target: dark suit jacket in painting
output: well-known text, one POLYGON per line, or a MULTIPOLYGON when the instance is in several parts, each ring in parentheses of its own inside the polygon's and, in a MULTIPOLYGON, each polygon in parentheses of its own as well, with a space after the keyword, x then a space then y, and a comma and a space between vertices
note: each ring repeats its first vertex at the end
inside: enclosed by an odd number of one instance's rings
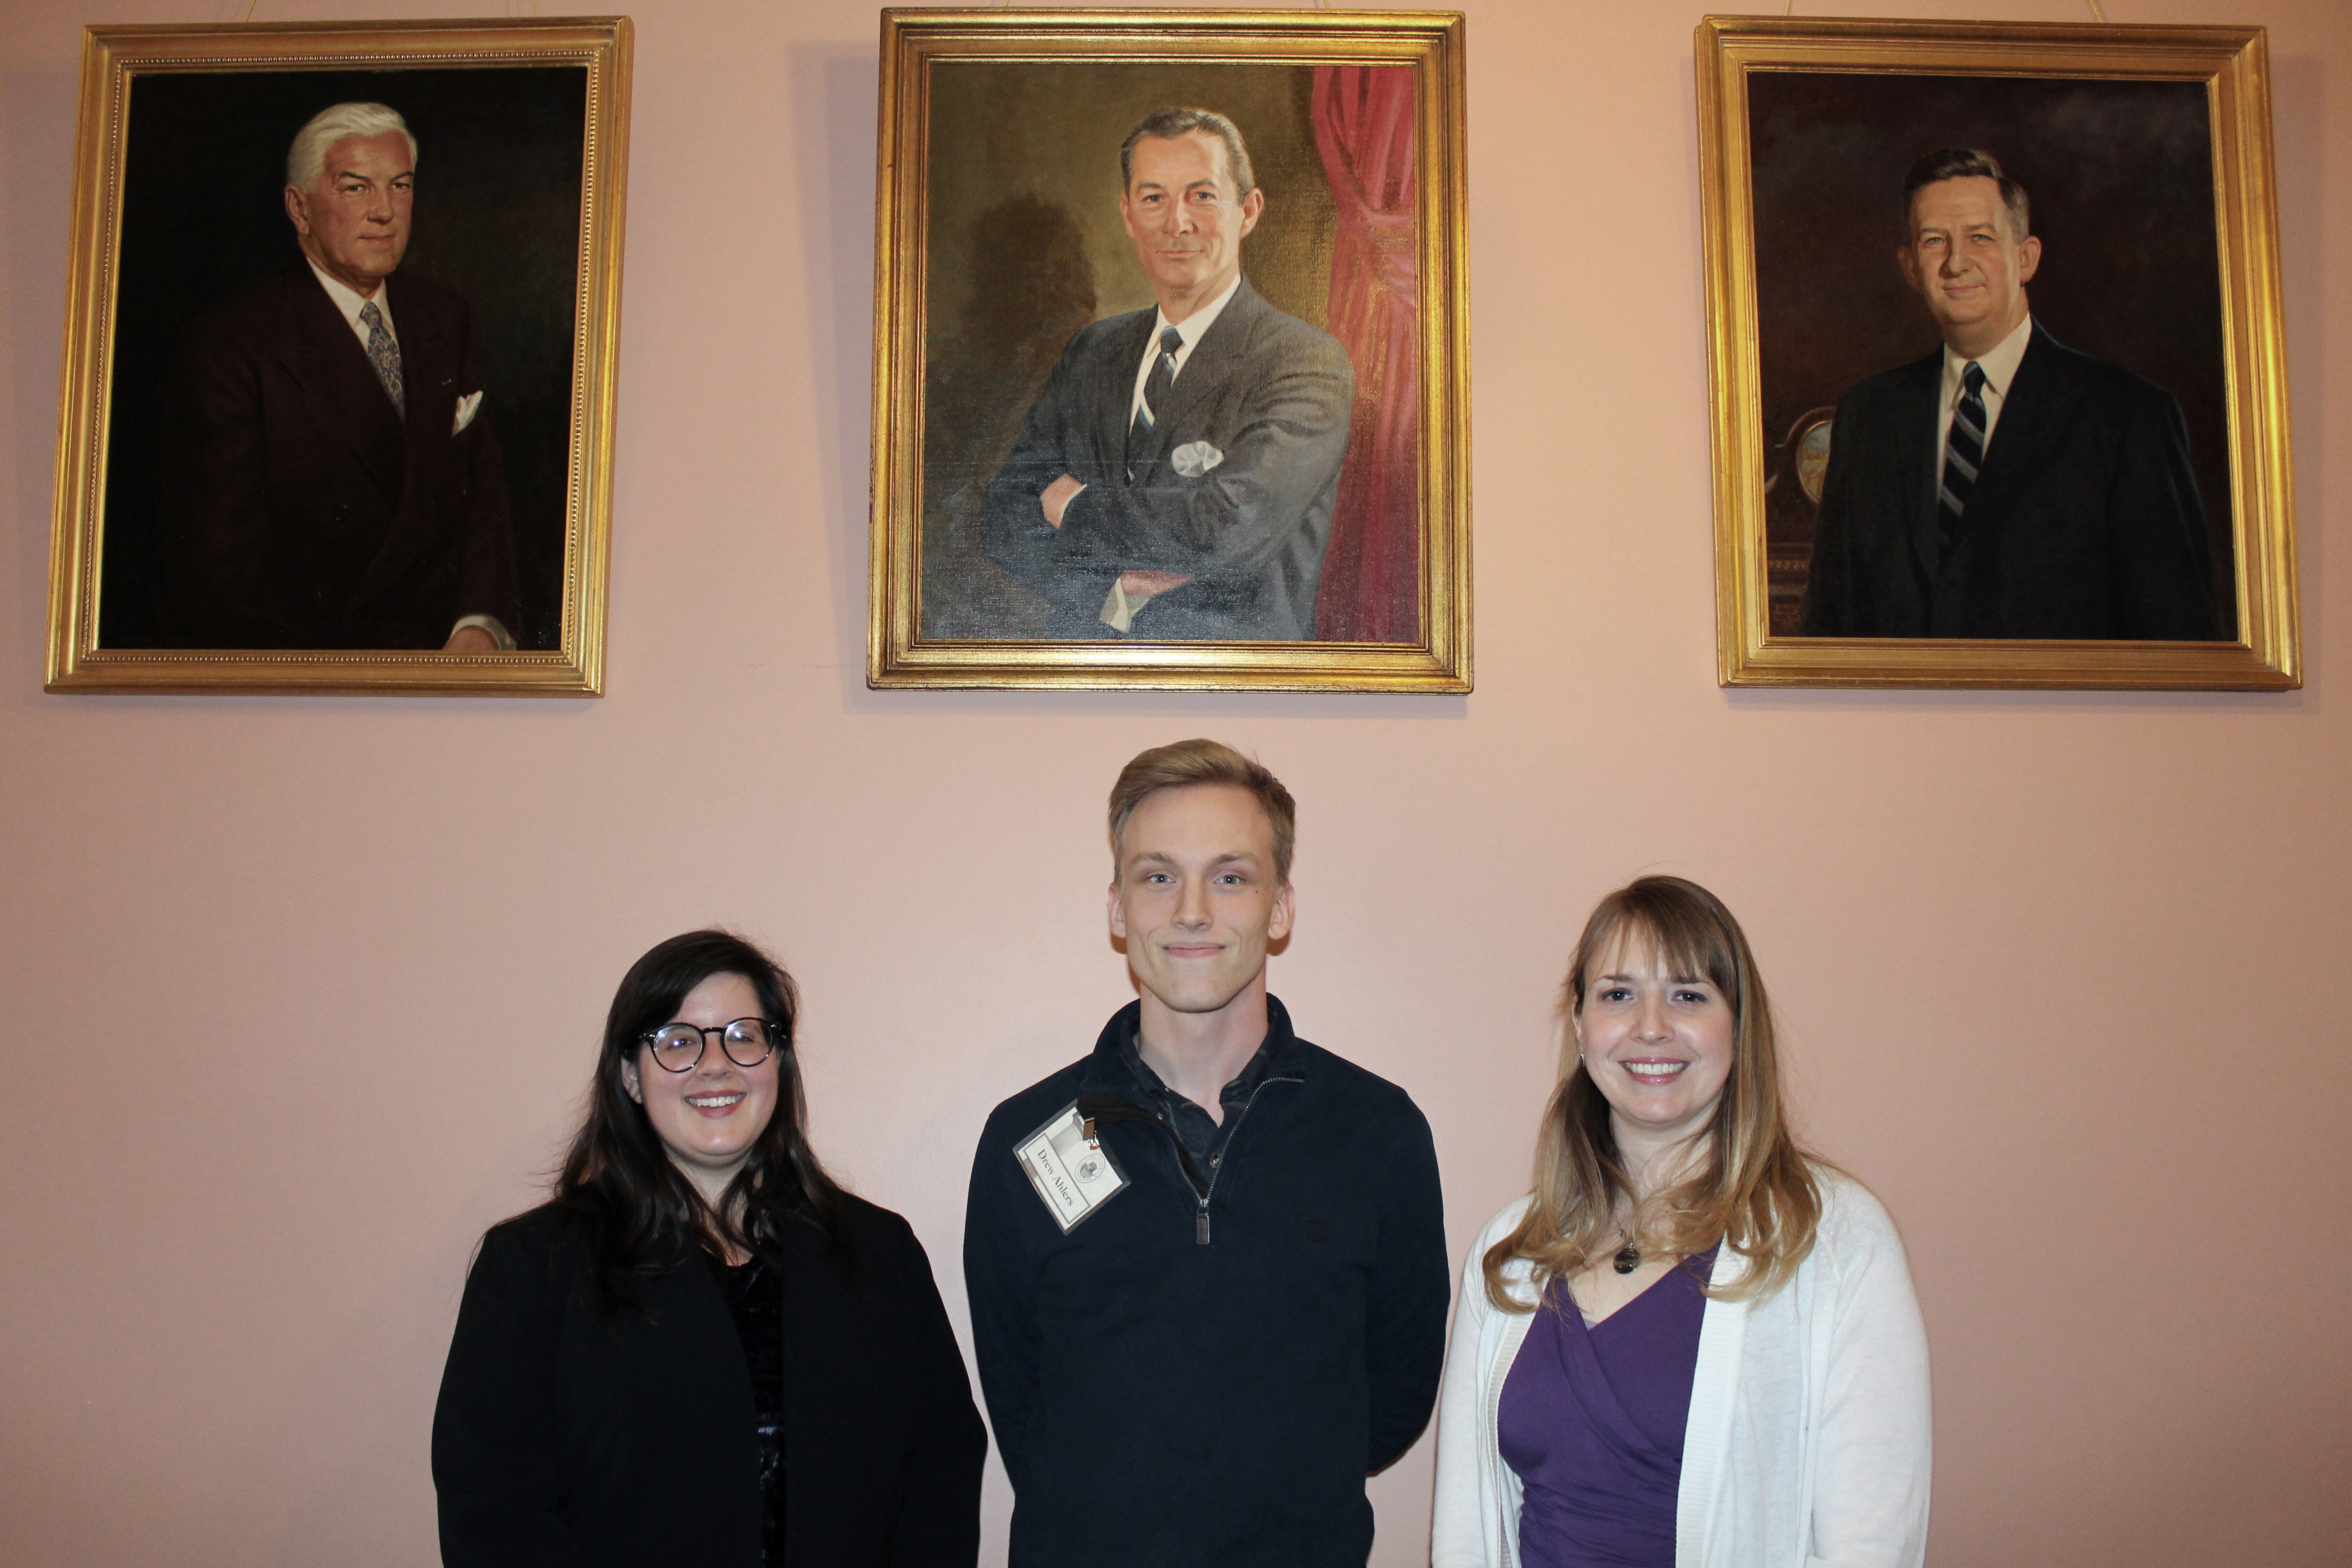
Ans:
POLYGON ((2179 405, 2170 394, 2116 365, 2059 345, 2037 322, 1997 418, 1959 540, 1948 552, 1942 543, 1937 500, 1941 453, 1936 446, 1943 350, 1858 384, 1839 401, 1801 626, 1803 635, 1825 637, 2091 639, 2213 639, 2226 635, 2216 624, 2212 554, 2179 405))
POLYGON ((987 492, 982 533, 989 555, 1055 605, 1048 635, 1056 638, 1118 637, 1098 616, 1116 578, 1132 569, 1191 574, 1192 581, 1150 599, 1126 635, 1140 640, 1313 640, 1316 600, 1354 399, 1354 373, 1344 350, 1331 336, 1266 304, 1244 280, 1187 360, 1129 479, 1128 428, 1134 385, 1157 313, 1150 309, 1090 323, 1074 334, 1030 414, 1024 433, 987 492), (1039 498, 1065 473, 1087 483, 1056 528, 1045 521, 1039 498), (1201 444, 1216 456, 1202 472, 1180 472, 1208 458, 1201 444), (1174 454, 1193 448, 1181 467, 1174 454))
POLYGON ((235 297, 191 329, 172 507, 181 566, 179 619, 200 647, 440 648, 461 616, 485 613, 519 630, 515 556, 505 479, 487 406, 460 432, 454 431, 458 399, 483 389, 481 337, 472 310, 457 295, 402 273, 384 280, 403 363, 406 419, 394 409, 352 331, 304 260, 235 297))
MULTIPOLYGON (((762 1553, 755 1405, 738 1328, 711 1272, 697 1256, 644 1282, 652 1322, 626 1314, 608 1324, 583 1305, 575 1287, 576 1223, 551 1204, 491 1229, 467 1278, 435 1416, 431 1448, 444 1563, 450 1568, 760 1568, 762 1553)), ((900 1216, 850 1197, 847 1215, 859 1258, 854 1274, 813 1226, 793 1225, 783 1258, 785 1552, 813 1568, 971 1568, 977 1557, 979 1491, 986 1443, 967 1376, 922 1248, 900 1216)))

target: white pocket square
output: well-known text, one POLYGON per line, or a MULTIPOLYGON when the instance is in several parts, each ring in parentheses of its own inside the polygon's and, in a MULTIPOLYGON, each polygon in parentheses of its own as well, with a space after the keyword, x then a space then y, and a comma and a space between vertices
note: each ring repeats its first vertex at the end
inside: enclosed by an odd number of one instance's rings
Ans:
POLYGON ((1171 462, 1180 476, 1189 479, 1198 479, 1224 461, 1224 453, 1207 441, 1196 441, 1178 447, 1171 453, 1171 462))
POLYGON ((484 391, 478 391, 459 397, 457 403, 452 432, 453 436, 465 430, 475 418, 484 395, 484 391))

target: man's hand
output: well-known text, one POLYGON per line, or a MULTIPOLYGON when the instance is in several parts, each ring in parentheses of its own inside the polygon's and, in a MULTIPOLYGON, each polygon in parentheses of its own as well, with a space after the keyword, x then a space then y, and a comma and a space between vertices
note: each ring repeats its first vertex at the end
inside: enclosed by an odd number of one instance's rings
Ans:
POLYGON ((1192 581, 1192 574, 1138 570, 1122 573, 1118 586, 1125 593, 1131 606, 1139 609, 1152 597, 1192 581))
POLYGON ((442 651, 456 653, 491 653, 499 651, 499 645, 490 633, 479 625, 467 625, 456 628, 445 644, 442 651))
POLYGON ((1069 502, 1087 486, 1066 473, 1046 488, 1041 497, 1042 512, 1049 524, 1058 529, 1062 524, 1064 515, 1069 502))

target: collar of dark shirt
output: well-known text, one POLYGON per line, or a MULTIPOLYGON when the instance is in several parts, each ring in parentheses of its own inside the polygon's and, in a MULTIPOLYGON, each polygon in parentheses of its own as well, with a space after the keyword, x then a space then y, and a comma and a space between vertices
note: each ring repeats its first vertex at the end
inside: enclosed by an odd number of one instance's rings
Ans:
MULTIPOLYGON (((1140 1054, 1139 1026, 1129 1029, 1120 1043, 1120 1054, 1145 1095, 1160 1102, 1164 1110, 1174 1111, 1173 1102, 1181 1098, 1158 1077, 1140 1054)), ((1223 1105, 1229 1108, 1245 1102, 1265 1076, 1271 1058, 1273 1035, 1271 1031, 1238 1075, 1223 1087, 1219 1097, 1223 1105)))

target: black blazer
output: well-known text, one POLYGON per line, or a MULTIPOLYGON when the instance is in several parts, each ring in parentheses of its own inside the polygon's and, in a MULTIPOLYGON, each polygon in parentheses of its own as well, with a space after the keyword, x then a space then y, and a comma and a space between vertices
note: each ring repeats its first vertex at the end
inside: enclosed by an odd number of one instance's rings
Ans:
POLYGON ((1133 620, 1134 639, 1314 640, 1316 605, 1354 402, 1354 370, 1337 339, 1264 301, 1244 279, 1189 357, 1140 451, 1127 452, 1133 389, 1157 310, 1149 309, 1090 323, 1073 335, 1030 413, 1023 435, 986 493, 982 527, 988 554, 1055 606, 1048 635, 1058 638, 1118 637, 1098 615, 1114 581, 1129 569, 1189 574, 1193 581, 1152 598, 1133 620), (1088 485, 1068 506, 1058 529, 1045 521, 1039 498, 1065 472, 1088 485))
POLYGON ((1941 457, 1936 443, 1943 350, 1856 384, 1842 397, 1835 419, 1801 623, 1803 636, 1883 637, 2207 639, 2219 638, 2210 544, 2189 458, 2185 421, 2172 395, 2117 366, 2058 344, 2037 321, 1994 427, 1958 545, 1945 552, 1937 506, 1941 457))
POLYGON ((355 335, 304 260, 235 297, 192 326, 184 361, 172 498, 181 570, 177 617, 195 647, 438 649, 460 616, 485 613, 520 631, 509 502, 488 395, 462 432, 454 429, 459 398, 484 390, 481 331, 462 298, 403 272, 384 280, 403 362, 405 418, 393 406, 355 335))
MULTIPOLYGON (((576 1222, 551 1204, 489 1230, 467 1279, 435 1415, 432 1451, 444 1563, 454 1568, 642 1568, 650 1564, 759 1568, 761 1556, 754 1403, 734 1321, 709 1269, 697 1257, 648 1282, 652 1324, 626 1314, 607 1325, 583 1307, 575 1288, 576 1222)), ((845 1199, 861 1273, 855 1283, 814 1226, 792 1226, 784 1275, 786 1550, 797 1568, 971 1568, 978 1554, 978 1497, 986 1442, 961 1361, 921 1247, 900 1216, 853 1197, 845 1199)))

